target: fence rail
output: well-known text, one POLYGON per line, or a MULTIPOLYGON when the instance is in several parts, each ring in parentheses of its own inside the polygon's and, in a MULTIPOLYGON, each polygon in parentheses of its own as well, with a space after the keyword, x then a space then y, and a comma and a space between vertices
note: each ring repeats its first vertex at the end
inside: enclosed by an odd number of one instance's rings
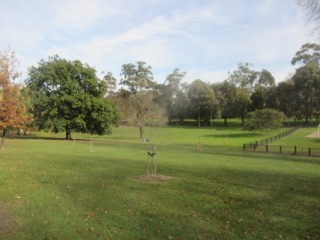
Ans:
POLYGON ((255 145, 251 148, 249 144, 244 144, 243 148, 244 148, 245 151, 249 151, 258 152, 263 153, 261 152, 268 153, 287 154, 296 155, 311 156, 316 157, 320 157, 320 148, 303 147, 295 146, 272 145, 255 145))
POLYGON ((299 128, 291 128, 286 131, 275 136, 270 137, 263 140, 252 142, 251 142, 245 145, 249 145, 251 149, 253 146, 257 146, 264 145, 262 146, 272 143, 274 141, 275 141, 284 137, 291 134, 297 130, 299 128))
POLYGON ((268 144, 271 143, 294 132, 299 128, 292 128, 282 133, 272 137, 263 140, 252 142, 245 144, 243 144, 243 150, 246 151, 271 153, 284 154, 298 155, 309 156, 320 157, 320 148, 303 147, 295 146, 272 145, 268 144))

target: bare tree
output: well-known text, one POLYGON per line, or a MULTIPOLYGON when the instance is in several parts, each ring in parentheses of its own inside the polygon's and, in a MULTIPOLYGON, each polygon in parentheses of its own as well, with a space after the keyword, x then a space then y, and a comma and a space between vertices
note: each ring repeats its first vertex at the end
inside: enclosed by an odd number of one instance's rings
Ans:
POLYGON ((297 0, 299 5, 303 7, 306 10, 308 21, 314 26, 312 27, 314 32, 318 32, 320 35, 320 1, 318 0, 297 0))

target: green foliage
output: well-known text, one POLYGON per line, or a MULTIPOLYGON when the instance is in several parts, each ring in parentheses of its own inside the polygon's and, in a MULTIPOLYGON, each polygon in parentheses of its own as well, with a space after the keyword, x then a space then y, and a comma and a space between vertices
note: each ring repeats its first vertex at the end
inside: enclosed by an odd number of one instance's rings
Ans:
POLYGON ((211 119, 212 114, 217 112, 217 103, 214 92, 211 87, 207 84, 198 79, 191 83, 188 90, 188 96, 190 103, 191 111, 192 109, 195 114, 196 118, 198 121, 198 125, 200 128, 200 122, 201 118, 206 119, 207 119, 207 124, 211 119))
POLYGON ((151 70, 151 66, 146 66, 146 63, 142 61, 138 61, 136 64, 128 63, 130 64, 125 64, 122 66, 121 73, 123 77, 120 82, 120 84, 127 86, 132 93, 141 92, 141 91, 148 90, 154 88, 156 84, 155 83, 153 79, 153 75, 151 70))
POLYGON ((301 48, 295 55, 291 62, 292 65, 296 65, 295 64, 300 62, 304 64, 310 63, 311 62, 315 63, 320 64, 320 45, 315 43, 305 43, 307 44, 303 44, 301 48))
POLYGON ((244 129, 249 130, 256 130, 265 131, 280 128, 283 126, 283 123, 285 116, 283 113, 272 109, 260 109, 262 110, 257 110, 248 114, 244 125, 244 129))
POLYGON ((294 84, 295 96, 295 109, 298 114, 300 113, 305 118, 305 122, 308 123, 309 119, 313 116, 318 115, 319 117, 319 113, 320 79, 320 67, 318 63, 310 62, 298 69, 292 79, 294 84))
POLYGON ((237 106, 236 104, 236 108, 242 121, 242 126, 244 123, 244 119, 247 113, 249 108, 250 108, 252 102, 251 101, 249 93, 246 89, 244 89, 240 88, 236 90, 236 94, 235 99, 237 106))
POLYGON ((249 89, 253 88, 253 87, 258 75, 258 72, 251 69, 249 68, 253 66, 254 65, 246 62, 244 63, 239 63, 238 65, 238 69, 237 69, 232 72, 228 74, 230 75, 228 79, 228 80, 235 84, 236 86, 240 88, 249 89))
POLYGON ((70 138, 71 131, 86 132, 102 134, 107 132, 110 125, 117 120, 117 115, 114 107, 112 107, 110 102, 104 101, 101 99, 107 88, 104 81, 100 81, 96 76, 96 71, 86 64, 82 64, 79 60, 69 61, 56 56, 49 57, 48 61, 41 60, 37 67, 31 67, 29 71, 29 76, 26 82, 29 93, 32 98, 33 112, 36 122, 40 129, 52 130, 56 132, 66 131, 66 138, 70 138))
POLYGON ((181 72, 180 69, 176 68, 172 73, 167 76, 165 81, 164 84, 158 84, 155 88, 157 95, 155 99, 155 101, 159 103, 164 109, 166 109, 168 116, 168 122, 170 123, 172 118, 176 117, 177 109, 173 108, 176 106, 174 104, 177 97, 178 92, 181 90, 180 87, 182 79, 185 77, 186 72, 181 72))
POLYGON ((236 101, 236 95, 237 89, 235 85, 229 81, 223 81, 225 82, 215 84, 211 87, 214 89, 216 97, 218 101, 218 103, 219 109, 221 113, 221 117, 224 118, 225 122, 224 123, 226 127, 227 125, 227 118, 230 118, 236 116, 236 106, 237 102, 236 101))

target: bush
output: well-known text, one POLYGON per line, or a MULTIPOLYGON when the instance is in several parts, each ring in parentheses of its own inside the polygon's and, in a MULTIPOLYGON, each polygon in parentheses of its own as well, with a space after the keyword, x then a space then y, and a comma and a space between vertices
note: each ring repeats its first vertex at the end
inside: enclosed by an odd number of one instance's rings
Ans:
POLYGON ((282 112, 271 109, 260 109, 262 110, 257 110, 248 114, 246 120, 245 119, 244 129, 247 130, 258 130, 265 131, 279 128, 283 126, 283 119, 285 118, 285 114, 282 112))

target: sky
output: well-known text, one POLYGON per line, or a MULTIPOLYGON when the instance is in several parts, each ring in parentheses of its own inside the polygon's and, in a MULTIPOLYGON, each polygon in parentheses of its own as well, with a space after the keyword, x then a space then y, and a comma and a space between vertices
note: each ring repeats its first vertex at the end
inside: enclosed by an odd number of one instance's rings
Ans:
POLYGON ((21 81, 26 78, 29 66, 36 66, 41 59, 48 60, 49 56, 58 55, 62 58, 70 60, 79 60, 95 68, 99 77, 102 72, 110 72, 119 80, 122 65, 142 61, 151 66, 155 81, 162 84, 166 78, 176 67, 187 73, 183 81, 190 83, 197 78, 209 83, 220 82, 228 78, 229 73, 237 69, 239 63, 253 63, 252 69, 259 71, 265 69, 271 72, 277 82, 284 81, 290 73, 294 73, 296 66, 291 65, 291 59, 304 43, 316 42, 317 38, 313 35, 304 11, 294 0, 131 0, 0 0, 1 17, 0 26, 1 31, 0 51, 9 47, 15 52, 20 62, 19 70, 23 73, 21 81))

